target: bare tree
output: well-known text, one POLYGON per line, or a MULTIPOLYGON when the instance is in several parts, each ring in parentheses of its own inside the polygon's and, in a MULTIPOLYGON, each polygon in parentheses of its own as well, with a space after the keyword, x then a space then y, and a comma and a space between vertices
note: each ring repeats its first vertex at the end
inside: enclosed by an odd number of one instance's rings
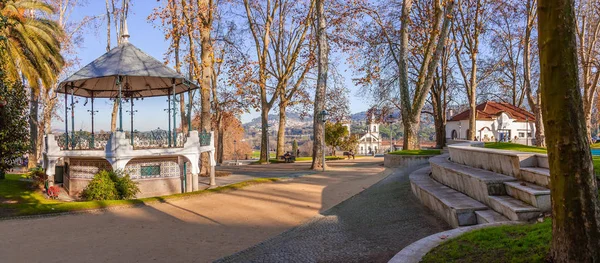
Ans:
POLYGON ((600 50, 600 14, 598 10, 600 7, 600 1, 594 0, 581 0, 576 2, 576 12, 578 24, 576 28, 578 44, 577 49, 578 58, 580 65, 581 82, 583 93, 583 105, 584 113, 588 135, 591 139, 591 120, 600 77, 600 53, 597 51, 600 50))
POLYGON ((479 81, 478 76, 478 64, 479 60, 478 55, 480 47, 480 38, 490 19, 492 12, 490 5, 490 0, 459 0, 457 9, 455 22, 452 27, 454 39, 456 61, 466 90, 469 103, 470 114, 469 119, 469 128, 467 131, 467 139, 475 141, 477 93, 477 89, 479 81))
POLYGON ((317 49, 317 63, 318 67, 317 80, 317 85, 315 93, 313 116, 313 148, 311 169, 323 169, 326 165, 320 157, 323 155, 323 150, 321 146, 324 142, 323 134, 325 127, 325 125, 320 114, 325 108, 325 98, 327 87, 329 46, 328 42, 324 0, 316 0, 316 27, 317 49))

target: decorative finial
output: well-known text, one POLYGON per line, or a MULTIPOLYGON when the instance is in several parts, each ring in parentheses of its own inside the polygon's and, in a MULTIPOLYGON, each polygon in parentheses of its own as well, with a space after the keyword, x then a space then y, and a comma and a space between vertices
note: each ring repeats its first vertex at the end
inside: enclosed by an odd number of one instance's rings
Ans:
POLYGON ((121 38, 121 43, 127 43, 130 41, 128 40, 130 36, 128 32, 127 20, 125 19, 124 18, 123 25, 123 32, 121 38))

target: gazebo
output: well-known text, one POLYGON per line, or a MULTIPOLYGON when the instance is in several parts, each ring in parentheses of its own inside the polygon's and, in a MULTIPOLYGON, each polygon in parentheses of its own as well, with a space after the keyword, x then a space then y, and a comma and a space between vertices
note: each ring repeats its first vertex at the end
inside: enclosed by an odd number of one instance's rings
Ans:
MULTIPOLYGON (((141 192, 138 197, 156 196, 198 190, 199 159, 202 152, 208 152, 210 169, 210 185, 215 186, 214 167, 214 133, 205 131, 193 131, 188 120, 188 134, 177 134, 176 116, 177 114, 176 97, 199 87, 164 64, 140 50, 128 41, 127 25, 122 39, 122 43, 79 70, 59 84, 58 93, 64 94, 65 102, 65 133, 60 135, 45 134, 44 160, 43 165, 48 177, 50 184, 61 183, 71 196, 81 192, 99 170, 123 170, 137 182, 141 192), (169 125, 168 130, 157 130, 146 132, 138 132, 133 128, 134 106, 133 100, 166 95, 168 103, 169 125), (97 134, 94 130, 94 101, 97 97, 114 99, 118 105, 118 127, 116 132, 97 134), (76 96, 90 100, 91 132, 74 130, 74 100, 76 96), (131 124, 129 131, 123 131, 123 104, 124 100, 129 100, 131 124), (55 178, 58 163, 62 164, 62 181, 55 178), (71 115, 71 128, 69 131, 69 110, 71 115)), ((186 109, 191 113, 191 101, 186 109)))

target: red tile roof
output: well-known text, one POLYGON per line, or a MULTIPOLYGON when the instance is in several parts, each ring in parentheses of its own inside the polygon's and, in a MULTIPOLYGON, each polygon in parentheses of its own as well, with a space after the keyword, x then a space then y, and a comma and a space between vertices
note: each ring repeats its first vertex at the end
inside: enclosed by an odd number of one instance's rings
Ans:
MULTIPOLYGON (((499 102, 487 101, 476 106, 476 120, 492 120, 494 119, 503 112, 507 114, 512 118, 520 122, 526 122, 526 116, 529 121, 535 121, 535 115, 521 108, 515 106, 509 103, 503 102, 499 102)), ((467 110, 451 117, 450 121, 469 120, 470 110, 467 110)))

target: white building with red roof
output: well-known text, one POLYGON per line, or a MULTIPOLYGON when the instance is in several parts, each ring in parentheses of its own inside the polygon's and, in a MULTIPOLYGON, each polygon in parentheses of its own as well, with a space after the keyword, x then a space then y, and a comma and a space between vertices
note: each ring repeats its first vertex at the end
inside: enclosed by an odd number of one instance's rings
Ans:
MULTIPOLYGON (((535 117, 532 113, 508 103, 500 102, 487 101, 476 106, 476 132, 475 136, 478 141, 501 141, 532 145, 535 133, 535 117)), ((449 117, 446 126, 446 135, 448 140, 466 139, 468 134, 470 109, 449 117)))

